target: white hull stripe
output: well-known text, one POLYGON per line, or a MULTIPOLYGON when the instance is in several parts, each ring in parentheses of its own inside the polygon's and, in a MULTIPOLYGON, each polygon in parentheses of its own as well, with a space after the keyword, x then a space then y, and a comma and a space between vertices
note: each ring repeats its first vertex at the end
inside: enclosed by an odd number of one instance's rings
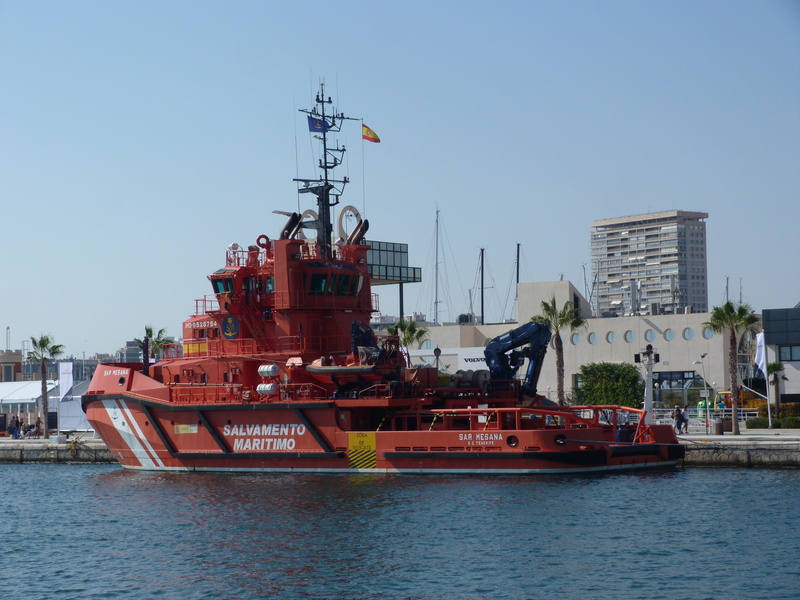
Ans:
POLYGON ((127 404, 124 400, 104 399, 102 402, 115 429, 133 454, 145 469, 164 469, 164 464, 146 438, 127 404))

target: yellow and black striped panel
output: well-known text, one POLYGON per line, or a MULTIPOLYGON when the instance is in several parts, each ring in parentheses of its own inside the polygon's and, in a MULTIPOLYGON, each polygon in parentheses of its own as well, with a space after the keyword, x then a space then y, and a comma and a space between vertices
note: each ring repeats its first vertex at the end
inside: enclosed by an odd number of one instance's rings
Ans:
POLYGON ((376 437, 374 432, 348 433, 348 445, 349 467, 353 469, 373 469, 377 467, 376 437))

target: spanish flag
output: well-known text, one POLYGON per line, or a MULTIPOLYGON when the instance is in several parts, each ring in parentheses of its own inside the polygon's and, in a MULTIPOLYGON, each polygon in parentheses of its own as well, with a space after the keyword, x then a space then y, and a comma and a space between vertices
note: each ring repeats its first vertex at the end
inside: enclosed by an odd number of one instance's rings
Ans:
POLYGON ((371 129, 362 123, 362 138, 365 140, 376 143, 380 143, 380 139, 376 133, 371 129))

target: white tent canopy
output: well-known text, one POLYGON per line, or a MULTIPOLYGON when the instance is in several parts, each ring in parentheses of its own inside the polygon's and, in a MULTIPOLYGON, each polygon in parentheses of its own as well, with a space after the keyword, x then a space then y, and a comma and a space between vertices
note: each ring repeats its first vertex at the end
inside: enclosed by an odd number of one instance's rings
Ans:
MULTIPOLYGON (((65 390, 61 390, 58 381, 47 380, 47 387, 50 413, 58 412, 59 429, 63 431, 87 431, 92 429, 81 406, 81 396, 88 388, 89 381, 75 383, 65 390)), ((0 413, 17 413, 21 412, 38 413, 41 409, 41 380, 15 382, 0 382, 0 413)))
MULTIPOLYGON (((34 411, 41 398, 41 381, 35 381, 7 382, 0 382, 0 409, 4 412, 11 410, 22 410, 34 411)), ((50 397, 57 386, 58 382, 47 380, 48 397, 50 397)))

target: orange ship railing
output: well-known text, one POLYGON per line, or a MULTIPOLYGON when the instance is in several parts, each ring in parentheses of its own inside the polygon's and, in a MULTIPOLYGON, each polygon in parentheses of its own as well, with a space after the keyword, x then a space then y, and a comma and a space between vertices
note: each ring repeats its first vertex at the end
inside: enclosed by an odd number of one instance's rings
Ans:
POLYGON ((312 383, 299 383, 295 384, 281 384, 281 398, 285 401, 315 401, 328 398, 327 391, 323 388, 312 383))
POLYGON ((250 402, 260 401, 260 397, 249 390, 245 390, 241 384, 170 384, 172 401, 182 404, 216 404, 250 402))

